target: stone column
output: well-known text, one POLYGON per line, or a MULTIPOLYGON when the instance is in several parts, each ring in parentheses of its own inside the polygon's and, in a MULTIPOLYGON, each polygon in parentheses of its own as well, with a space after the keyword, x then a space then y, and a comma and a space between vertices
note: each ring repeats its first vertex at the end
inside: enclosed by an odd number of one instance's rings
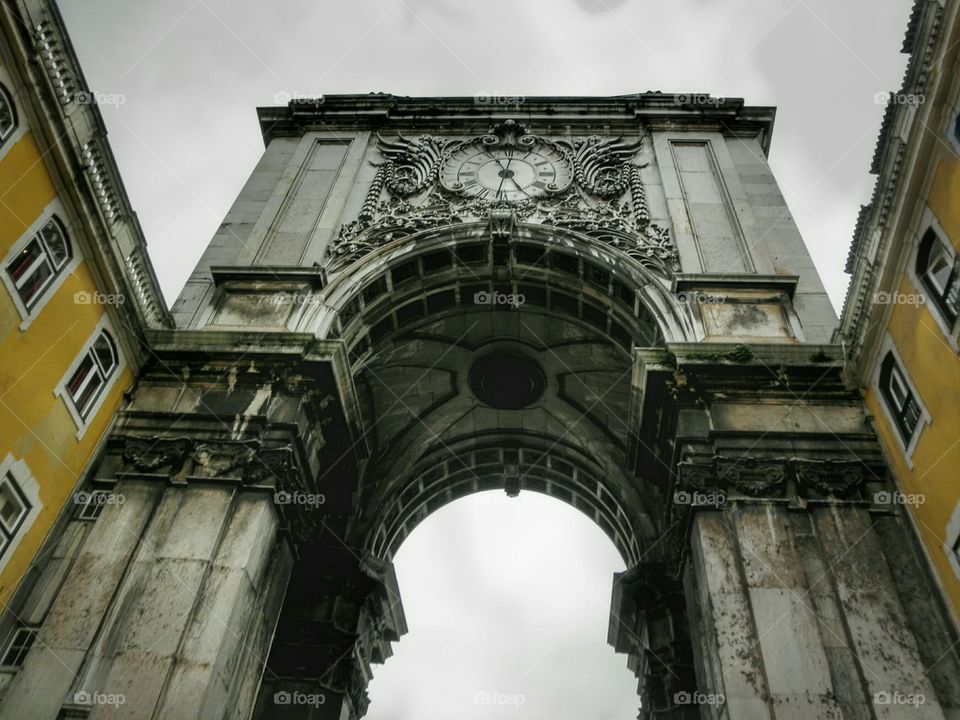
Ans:
POLYGON ((353 494, 357 456, 364 448, 356 439, 348 397, 340 393, 344 363, 340 346, 315 345, 311 338, 256 338, 242 351, 219 335, 180 333, 174 338, 160 337, 155 348, 159 361, 145 370, 117 422, 87 487, 104 497, 102 513, 94 520, 76 516, 52 542, 53 555, 25 598, 18 598, 18 612, 40 624, 38 637, 0 702, 0 720, 57 720, 61 710, 96 719, 250 718, 263 680, 276 681, 265 668, 295 562, 322 526, 327 495, 339 503, 353 494))
POLYGON ((392 653, 391 644, 407 631, 398 587, 392 565, 368 555, 360 556, 329 532, 325 532, 311 546, 305 547, 294 571, 287 602, 283 609, 254 717, 274 720, 357 720, 365 715, 369 702, 365 689, 372 676, 371 663, 384 663, 392 653))
POLYGON ((683 587, 667 562, 650 561, 641 563, 615 576, 607 640, 618 652, 628 654, 628 666, 639 679, 638 693, 642 703, 640 717, 644 720, 693 720, 700 716, 694 705, 683 702, 697 690, 690 630, 687 618, 683 587))
MULTIPOLYGON (((676 493, 676 517, 685 517, 689 528, 689 555, 684 569, 690 624, 699 629, 697 647, 699 689, 695 698, 706 701, 705 718, 946 718, 959 712, 960 664, 941 616, 931 615, 924 621, 940 632, 924 630, 901 601, 893 566, 899 562, 915 567, 914 580, 921 580, 919 556, 908 557, 913 540, 899 518, 872 504, 875 477, 856 464, 766 460, 735 462, 718 459, 711 466, 681 466, 682 491, 676 493)), ((927 580, 909 589, 932 610, 937 604, 927 580)))
MULTIPOLYGON (((882 501, 897 494, 859 397, 844 385, 834 348, 750 345, 706 353, 703 347, 672 345, 666 350, 641 353, 636 381, 643 394, 637 443, 637 473, 650 483, 661 504, 661 538, 644 552, 644 560, 664 563, 664 578, 637 595, 636 607, 682 583, 696 685, 681 696, 660 692, 648 661, 640 690, 647 717, 686 717, 677 697, 696 708, 691 717, 739 720, 902 718, 960 718, 960 644, 903 507, 882 501)), ((642 576, 656 578, 649 570, 633 569, 642 576)))

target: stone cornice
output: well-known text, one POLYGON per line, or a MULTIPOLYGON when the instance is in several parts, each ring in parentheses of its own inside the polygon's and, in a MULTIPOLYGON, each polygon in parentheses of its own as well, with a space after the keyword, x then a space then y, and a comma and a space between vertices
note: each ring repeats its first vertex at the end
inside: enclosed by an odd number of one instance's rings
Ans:
POLYGON ((10 69, 25 87, 18 99, 48 163, 66 186, 60 193, 68 197, 84 227, 91 263, 109 284, 103 291, 123 293, 125 301, 119 309, 134 332, 146 327, 172 327, 172 322, 147 253, 144 236, 123 184, 107 138, 107 131, 93 93, 87 84, 57 6, 50 0, 17 0, 3 4, 0 13, 0 30, 9 43, 10 69))
POLYGON ((474 119, 480 125, 492 124, 505 118, 520 117, 535 130, 548 127, 556 130, 588 133, 601 127, 627 131, 644 122, 652 128, 705 127, 737 135, 759 136, 764 150, 768 152, 776 108, 745 105, 741 98, 713 98, 708 94, 656 93, 605 97, 566 97, 560 96, 522 97, 518 103, 510 105, 489 105, 471 97, 408 97, 379 93, 364 95, 332 95, 309 99, 291 100, 287 106, 257 108, 265 144, 275 137, 301 135, 307 131, 355 131, 359 129, 380 129, 390 125, 430 132, 442 132, 446 128, 474 119))
POLYGON ((896 281, 913 243, 906 241, 904 222, 909 222, 916 203, 925 201, 908 188, 914 177, 926 173, 930 154, 940 141, 935 136, 943 106, 938 97, 953 78, 949 70, 953 61, 943 56, 956 45, 958 2, 944 5, 936 0, 915 0, 903 51, 911 54, 900 92, 890 95, 870 170, 877 178, 871 200, 860 212, 845 267, 846 272, 852 275, 836 337, 844 340, 854 377, 863 371, 859 359, 864 346, 874 344, 885 323, 869 321, 875 314, 889 312, 887 305, 878 307, 870 300, 883 288, 896 281))

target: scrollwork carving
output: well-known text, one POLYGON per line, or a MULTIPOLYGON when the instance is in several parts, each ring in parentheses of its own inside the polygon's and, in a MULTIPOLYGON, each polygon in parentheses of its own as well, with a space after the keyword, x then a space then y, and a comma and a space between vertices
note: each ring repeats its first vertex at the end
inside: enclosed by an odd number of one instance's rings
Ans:
POLYGON ((574 145, 575 175, 581 187, 597 197, 608 200, 623 195, 630 185, 630 167, 627 163, 642 147, 642 139, 634 142, 625 141, 622 137, 604 139, 597 136, 591 136, 574 145))
POLYGON ((631 161, 641 148, 644 139, 604 138, 593 136, 574 141, 554 140, 530 133, 524 125, 509 120, 492 128, 488 134, 473 138, 444 141, 428 134, 413 140, 399 135, 394 141, 378 136, 380 150, 386 161, 379 165, 356 220, 343 224, 324 261, 328 269, 334 272, 388 243, 427 229, 487 219, 498 206, 508 207, 517 220, 584 232, 667 277, 679 268, 678 254, 667 229, 652 222, 641 175, 642 166, 631 161), (439 168, 451 154, 474 142, 490 148, 514 147, 522 150, 546 146, 573 165, 574 182, 544 194, 510 201, 472 196, 453 186, 446 188, 438 181, 439 168))
POLYGON ((787 473, 785 460, 765 460, 749 458, 738 459, 716 458, 715 465, 718 480, 733 490, 755 497, 781 493, 784 487, 787 473))
POLYGON ((130 438, 125 442, 122 452, 122 457, 127 467, 132 470, 149 473, 155 473, 165 469, 171 475, 178 473, 182 468, 194 446, 194 441, 187 438, 130 438))
POLYGON ((836 460, 816 461, 795 459, 792 463, 798 487, 805 495, 810 495, 810 491, 823 496, 839 498, 848 498, 859 497, 871 473, 868 467, 859 461, 842 461, 836 460))
POLYGON ((870 467, 858 460, 820 460, 805 458, 775 458, 771 459, 733 458, 714 456, 709 463, 682 462, 678 466, 677 490, 715 492, 758 498, 784 498, 789 480, 795 482, 795 491, 802 497, 809 499, 839 499, 853 501, 862 500, 864 488, 872 479, 881 482, 882 478, 875 477, 870 467))

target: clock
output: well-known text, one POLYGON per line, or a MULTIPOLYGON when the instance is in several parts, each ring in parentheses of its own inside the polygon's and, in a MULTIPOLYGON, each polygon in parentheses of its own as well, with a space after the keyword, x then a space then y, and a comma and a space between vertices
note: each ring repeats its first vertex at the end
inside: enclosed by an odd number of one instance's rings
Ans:
POLYGON ((506 146, 491 145, 478 140, 464 144, 450 153, 439 170, 442 186, 451 191, 493 201, 518 202, 565 191, 573 180, 573 164, 565 153, 545 142, 536 143, 529 147, 518 144, 506 146))

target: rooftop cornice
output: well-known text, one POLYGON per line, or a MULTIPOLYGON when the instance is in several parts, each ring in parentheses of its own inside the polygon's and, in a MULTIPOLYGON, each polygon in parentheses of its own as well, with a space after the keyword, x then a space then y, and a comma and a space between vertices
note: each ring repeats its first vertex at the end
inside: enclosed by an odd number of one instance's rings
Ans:
POLYGON ((642 123, 661 129, 709 128, 733 134, 760 137, 764 151, 768 150, 776 112, 774 107, 747 106, 739 98, 714 98, 705 93, 668 94, 658 92, 606 97, 581 96, 575 97, 553 96, 494 99, 484 97, 409 97, 378 93, 363 95, 336 95, 293 99, 285 106, 261 107, 257 109, 265 144, 275 137, 299 136, 308 131, 334 131, 380 130, 392 126, 427 132, 461 131, 465 121, 475 120, 479 132, 484 132, 487 125, 509 118, 521 119, 535 129, 558 126, 573 131, 628 130, 642 123))
POLYGON ((944 56, 952 54, 951 38, 957 37, 960 0, 914 0, 903 50, 910 54, 901 89, 890 95, 870 170, 877 177, 870 202, 862 208, 858 217, 845 269, 852 276, 845 300, 840 326, 834 338, 844 341, 851 367, 857 365, 863 343, 869 344, 877 335, 879 325, 868 320, 876 309, 869 301, 884 282, 889 282, 888 266, 899 262, 908 245, 899 241, 895 226, 901 208, 915 202, 917 198, 905 196, 903 189, 916 172, 924 172, 924 152, 934 141, 927 130, 928 118, 936 115, 934 105, 941 86, 953 79, 944 56), (936 63, 944 64, 938 71, 936 63))
POLYGON ((49 158, 68 185, 85 226, 96 265, 131 301, 123 307, 135 327, 172 326, 172 321, 148 256, 141 226, 129 200, 107 137, 107 132, 100 110, 92 99, 97 97, 88 86, 61 15, 54 0, 9 0, 0 6, 0 33, 9 40, 9 55, 15 72, 27 90, 20 100, 30 105, 29 119, 49 158))

